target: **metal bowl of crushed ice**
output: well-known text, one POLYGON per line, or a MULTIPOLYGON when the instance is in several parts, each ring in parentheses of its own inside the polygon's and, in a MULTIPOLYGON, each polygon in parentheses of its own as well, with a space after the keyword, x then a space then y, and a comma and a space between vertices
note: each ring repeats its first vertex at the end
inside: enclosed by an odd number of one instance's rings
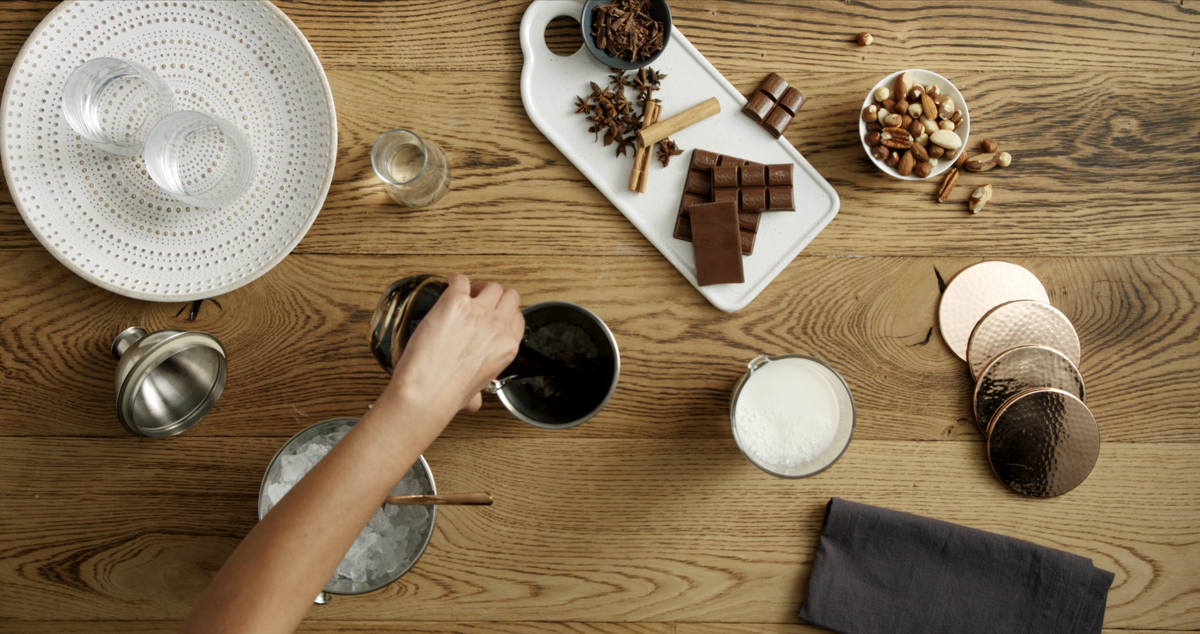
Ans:
POLYGON ((855 406, 849 387, 839 373, 823 361, 802 354, 787 354, 771 357, 762 354, 749 362, 747 371, 735 386, 730 403, 730 418, 735 441, 747 459, 762 471, 781 478, 800 478, 812 476, 832 466, 844 453, 852 437, 855 419, 855 406))
MULTIPOLYGON (((354 595, 375 591, 397 580, 411 568, 424 552, 431 538, 436 519, 437 506, 407 506, 388 505, 376 511, 353 544, 324 589, 325 594, 354 595)), ((259 495, 259 515, 260 519, 358 422, 358 418, 337 418, 318 423, 296 434, 274 456, 263 478, 259 495)), ((437 494, 431 471, 422 456, 391 491, 390 495, 437 494)), ((318 597, 318 603, 324 603, 328 598, 318 597)))

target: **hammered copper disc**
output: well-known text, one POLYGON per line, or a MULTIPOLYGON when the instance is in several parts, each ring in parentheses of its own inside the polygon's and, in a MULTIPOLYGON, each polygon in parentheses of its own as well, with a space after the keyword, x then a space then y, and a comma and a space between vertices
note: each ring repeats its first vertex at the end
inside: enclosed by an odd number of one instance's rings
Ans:
POLYGON ((1084 403, 1071 394, 1056 389, 1039 389, 1023 392, 1006 401, 997 412, 988 444, 989 461, 997 477, 1013 490, 1024 495, 1043 498, 1061 495, 1074 489, 1088 477, 1098 458, 1100 440, 1096 420, 1084 403))
POLYGON ((973 377, 977 379, 986 364, 1000 352, 1022 345, 1039 345, 1051 348, 1065 355, 1077 368, 1080 364, 1081 354, 1079 338, 1069 319, 1062 313, 1047 303, 1031 300, 1019 300, 1000 305, 988 312, 976 325, 969 339, 967 358, 973 377))
POLYGON ((1060 352, 1044 346, 1021 346, 1006 351, 996 356, 982 371, 974 391, 973 401, 978 425, 985 434, 990 434, 990 424, 996 411, 1010 398, 1021 392, 1036 388, 1054 388, 1066 391, 1081 400, 1086 400, 1083 380, 1075 365, 1060 352))
POLYGON ((1048 296, 1043 286, 1031 272, 1017 265, 1005 262, 983 262, 963 270, 954 277, 944 291, 939 305, 939 326, 944 341, 959 358, 966 361, 969 338, 978 321, 988 312, 1000 304, 1023 299, 1035 300, 1048 303, 1048 296))

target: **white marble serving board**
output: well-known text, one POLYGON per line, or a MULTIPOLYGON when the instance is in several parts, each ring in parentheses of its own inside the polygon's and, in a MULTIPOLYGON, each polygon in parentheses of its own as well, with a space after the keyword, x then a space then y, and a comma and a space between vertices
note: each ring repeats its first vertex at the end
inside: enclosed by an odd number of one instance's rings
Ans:
POLYGON ((841 202, 835 191, 786 139, 774 139, 765 129, 740 112, 747 100, 705 59, 677 28, 672 31, 667 49, 651 66, 668 76, 656 96, 662 99, 664 119, 714 96, 721 104, 721 113, 670 137, 686 150, 665 168, 652 159, 647 192, 640 194, 627 189, 633 152, 624 157, 614 157, 614 147, 595 142, 583 115, 575 113, 575 98, 590 93, 589 82, 605 84, 611 71, 583 47, 571 56, 558 56, 547 48, 544 35, 547 24, 557 16, 580 18, 583 0, 535 0, 525 12, 519 33, 524 59, 521 83, 522 102, 532 122, 695 287, 696 280, 692 243, 672 237, 692 149, 699 148, 760 163, 794 163, 795 212, 767 212, 762 215, 753 255, 743 257, 745 283, 696 287, 719 310, 734 312, 748 305, 836 216, 841 202))

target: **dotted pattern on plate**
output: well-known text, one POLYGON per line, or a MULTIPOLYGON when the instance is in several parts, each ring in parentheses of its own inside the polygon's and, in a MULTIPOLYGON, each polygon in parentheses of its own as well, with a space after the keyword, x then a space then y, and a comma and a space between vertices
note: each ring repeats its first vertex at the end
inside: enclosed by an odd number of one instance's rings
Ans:
POLYGON ((336 152, 336 118, 327 78, 303 35, 278 9, 266 2, 67 0, 38 26, 15 61, 3 99, 4 142, 0 148, 11 193, 27 224, 46 248, 71 269, 95 284, 120 294, 150 300, 185 300, 222 294, 251 282, 283 259, 311 227, 329 189, 336 152), (251 140, 259 166, 250 190, 238 200, 220 208, 196 209, 173 200, 149 179, 140 156, 127 158, 107 154, 85 142, 69 128, 61 113, 62 87, 71 70, 94 56, 137 60, 159 74, 173 90, 178 109, 210 112, 237 124, 251 140))

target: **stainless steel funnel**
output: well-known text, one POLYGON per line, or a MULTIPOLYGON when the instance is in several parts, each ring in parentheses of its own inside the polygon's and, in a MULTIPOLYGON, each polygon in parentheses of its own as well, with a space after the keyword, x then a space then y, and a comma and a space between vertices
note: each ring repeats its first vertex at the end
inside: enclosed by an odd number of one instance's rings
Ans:
POLYGON ((181 433, 197 423, 210 411, 220 397, 227 379, 227 366, 224 348, 216 338, 205 332, 165 330, 149 334, 142 328, 135 326, 122 331, 113 342, 111 352, 118 361, 115 381, 117 416, 122 425, 133 434, 157 438, 170 437, 181 433))

